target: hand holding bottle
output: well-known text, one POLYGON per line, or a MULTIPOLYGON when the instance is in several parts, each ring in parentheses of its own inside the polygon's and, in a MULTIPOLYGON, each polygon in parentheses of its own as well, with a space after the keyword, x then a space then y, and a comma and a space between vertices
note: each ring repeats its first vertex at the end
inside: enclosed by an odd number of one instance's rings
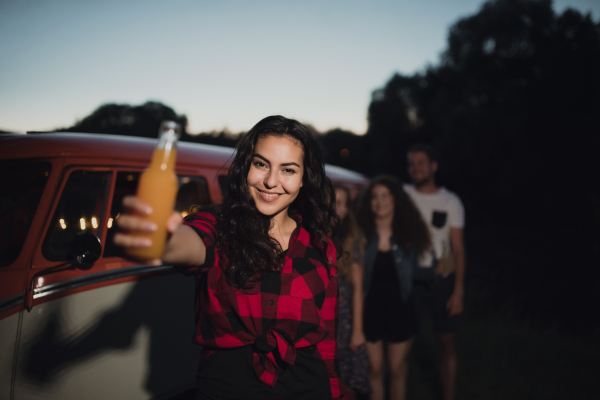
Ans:
POLYGON ((123 201, 126 212, 116 220, 122 231, 114 235, 114 244, 124 247, 128 257, 142 261, 146 264, 159 265, 163 262, 194 267, 201 265, 205 262, 206 249, 202 240, 192 228, 183 224, 181 215, 173 211, 178 189, 178 180, 175 173, 176 145, 181 131, 179 125, 172 121, 166 121, 161 124, 159 138, 149 166, 140 176, 136 196, 125 197, 123 201))
POLYGON ((178 189, 178 180, 175 171, 177 148, 177 142, 181 133, 181 126, 173 121, 164 121, 160 126, 158 140, 150 164, 140 175, 135 198, 127 200, 128 204, 123 203, 129 208, 129 214, 132 214, 138 218, 133 220, 127 218, 118 225, 124 229, 134 229, 127 232, 131 235, 136 232, 137 239, 131 238, 130 243, 134 243, 138 246, 124 246, 128 257, 143 261, 162 259, 168 235, 167 223, 173 212, 178 189), (130 224, 129 228, 123 225, 130 224))
MULTIPOLYGON (((156 223, 147 218, 152 215, 153 210, 150 206, 135 196, 125 196, 123 202, 126 212, 119 217, 116 222, 122 232, 116 233, 113 240, 115 244, 125 248, 127 253, 148 249, 153 246, 152 240, 150 236, 159 229, 156 223)), ((173 234, 181 224, 182 220, 181 214, 173 211, 171 215, 167 220, 164 228, 168 234, 173 234)), ((163 261, 159 258, 146 260, 147 263, 154 265, 160 265, 163 261)))

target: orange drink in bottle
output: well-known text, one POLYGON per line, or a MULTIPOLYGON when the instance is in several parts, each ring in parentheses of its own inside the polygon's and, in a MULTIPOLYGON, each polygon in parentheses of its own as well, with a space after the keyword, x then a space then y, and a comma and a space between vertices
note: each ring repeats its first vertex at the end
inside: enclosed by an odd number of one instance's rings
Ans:
POLYGON ((180 125, 172 121, 164 121, 160 126, 158 142, 149 166, 141 173, 138 184, 136 196, 152 208, 152 213, 148 215, 137 214, 137 216, 155 223, 157 227, 156 231, 138 235, 149 238, 152 242, 152 246, 145 248, 130 248, 126 251, 128 256, 141 260, 160 259, 163 255, 167 238, 166 223, 173 212, 178 188, 178 180, 175 172, 176 152, 176 146, 181 130, 180 125))

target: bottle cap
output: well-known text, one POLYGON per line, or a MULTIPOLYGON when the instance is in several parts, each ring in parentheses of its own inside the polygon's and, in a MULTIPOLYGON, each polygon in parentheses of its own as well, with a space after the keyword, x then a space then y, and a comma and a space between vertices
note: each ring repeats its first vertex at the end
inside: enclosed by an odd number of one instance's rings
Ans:
POLYGON ((174 121, 166 120, 161 123, 160 130, 160 136, 166 135, 170 139, 174 140, 178 140, 181 134, 181 125, 174 121))

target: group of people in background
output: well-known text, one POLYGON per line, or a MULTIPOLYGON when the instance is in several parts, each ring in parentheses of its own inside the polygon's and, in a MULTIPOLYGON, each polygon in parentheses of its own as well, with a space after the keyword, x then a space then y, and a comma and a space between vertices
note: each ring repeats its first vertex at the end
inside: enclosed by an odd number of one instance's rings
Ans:
POLYGON ((438 166, 437 156, 433 148, 426 144, 417 144, 408 151, 408 169, 412 184, 403 184, 393 176, 384 175, 372 179, 365 191, 353 203, 348 188, 336 186, 336 211, 341 221, 340 229, 334 237, 334 242, 344 253, 338 260, 340 317, 337 335, 340 358, 340 377, 360 398, 385 399, 386 370, 389 383, 387 390, 390 400, 405 399, 408 370, 408 356, 420 322, 426 312, 432 319, 440 356, 440 369, 443 393, 445 400, 454 399, 457 366, 454 336, 458 326, 458 317, 463 308, 464 250, 463 240, 464 210, 460 200, 454 193, 436 185, 435 176, 438 166))

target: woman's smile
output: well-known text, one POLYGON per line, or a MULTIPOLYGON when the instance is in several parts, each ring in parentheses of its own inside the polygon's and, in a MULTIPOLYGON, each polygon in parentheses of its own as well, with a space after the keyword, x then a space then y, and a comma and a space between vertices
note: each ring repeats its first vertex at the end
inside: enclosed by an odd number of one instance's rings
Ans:
POLYGON ((259 193, 260 197, 265 201, 270 202, 277 200, 284 193, 275 193, 262 190, 258 189, 256 189, 259 193))

